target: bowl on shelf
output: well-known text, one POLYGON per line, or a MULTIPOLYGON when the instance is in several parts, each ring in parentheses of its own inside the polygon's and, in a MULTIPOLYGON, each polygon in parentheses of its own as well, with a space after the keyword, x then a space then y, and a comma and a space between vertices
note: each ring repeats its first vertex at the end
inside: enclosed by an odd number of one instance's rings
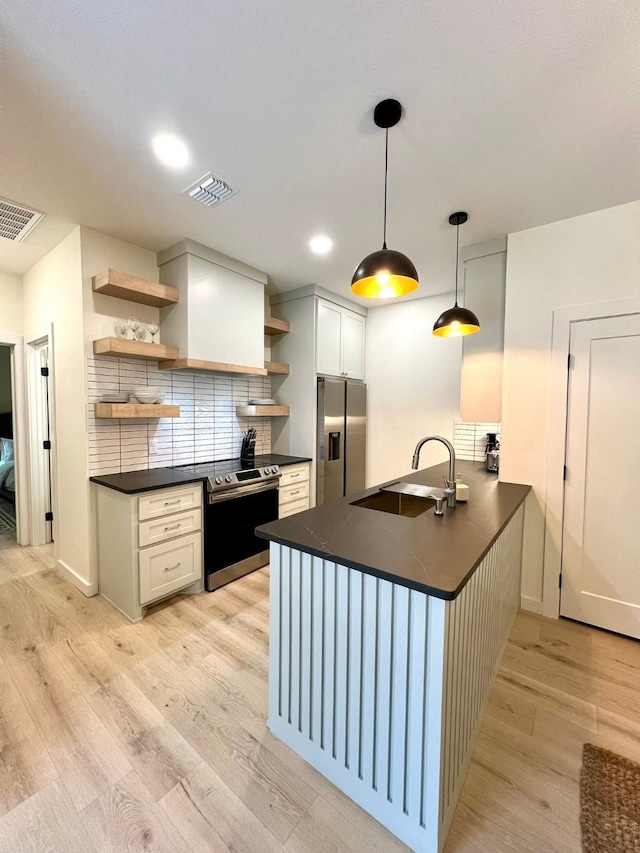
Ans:
POLYGON ((140 387, 133 390, 133 395, 138 402, 142 404, 160 404, 164 399, 164 393, 159 388, 151 387, 140 387))

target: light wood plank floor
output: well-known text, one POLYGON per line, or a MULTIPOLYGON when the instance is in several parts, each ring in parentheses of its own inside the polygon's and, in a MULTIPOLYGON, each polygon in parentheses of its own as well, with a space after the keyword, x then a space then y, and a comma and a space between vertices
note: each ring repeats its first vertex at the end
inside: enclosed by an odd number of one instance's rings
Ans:
MULTIPOLYGON (((0 853, 157 851, 161 853, 276 853, 391 853, 407 849, 267 731, 268 570, 259 571, 214 594, 175 598, 132 627, 99 598, 87 599, 55 571, 48 548, 0 548, 0 853)), ((579 853, 578 782, 582 744, 589 740, 640 761, 640 647, 637 642, 566 621, 553 621, 521 613, 514 626, 446 847, 446 853, 579 853)))

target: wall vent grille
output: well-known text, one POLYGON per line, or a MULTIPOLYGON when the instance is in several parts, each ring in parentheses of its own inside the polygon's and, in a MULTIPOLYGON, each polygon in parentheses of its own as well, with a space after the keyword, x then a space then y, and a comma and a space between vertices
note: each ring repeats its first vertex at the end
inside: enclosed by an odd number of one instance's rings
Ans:
POLYGON ((224 180, 208 172, 196 182, 185 189, 183 192, 188 194, 192 198, 208 207, 213 207, 230 198, 240 191, 224 180))
POLYGON ((17 203, 0 197, 0 237, 9 240, 16 242, 20 242, 24 240, 27 235, 44 216, 44 213, 28 208, 23 205, 17 203))

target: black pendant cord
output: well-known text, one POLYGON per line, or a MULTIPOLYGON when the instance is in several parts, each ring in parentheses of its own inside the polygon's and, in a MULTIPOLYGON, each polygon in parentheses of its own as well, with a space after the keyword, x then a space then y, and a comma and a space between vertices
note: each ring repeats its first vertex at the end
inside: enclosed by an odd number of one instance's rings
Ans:
POLYGON ((384 213, 383 236, 383 249, 387 249, 386 239, 387 221, 387 195, 388 173, 388 147, 389 129, 386 127, 385 154, 385 168, 384 191, 384 213))
POLYGON ((455 279, 455 303, 454 307, 458 307, 458 277, 459 255, 459 222, 456 226, 456 256, 455 279))

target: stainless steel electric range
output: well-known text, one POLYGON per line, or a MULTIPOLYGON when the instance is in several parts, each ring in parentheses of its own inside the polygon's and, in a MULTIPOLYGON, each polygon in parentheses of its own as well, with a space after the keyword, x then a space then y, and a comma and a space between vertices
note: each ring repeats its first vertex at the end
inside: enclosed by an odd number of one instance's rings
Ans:
POLYGON ((269 563, 269 551, 264 542, 255 535, 255 528, 278 518, 278 487, 281 474, 279 466, 258 467, 238 459, 192 465, 174 466, 179 470, 205 478, 204 547, 205 589, 212 591, 269 563))

